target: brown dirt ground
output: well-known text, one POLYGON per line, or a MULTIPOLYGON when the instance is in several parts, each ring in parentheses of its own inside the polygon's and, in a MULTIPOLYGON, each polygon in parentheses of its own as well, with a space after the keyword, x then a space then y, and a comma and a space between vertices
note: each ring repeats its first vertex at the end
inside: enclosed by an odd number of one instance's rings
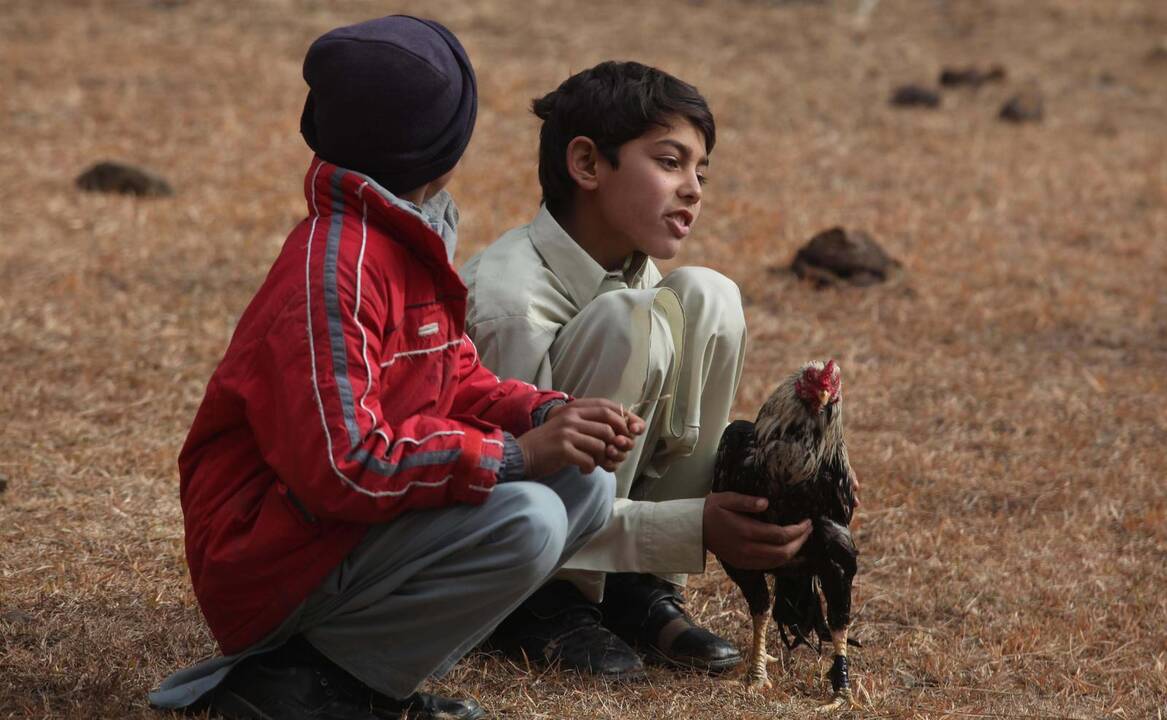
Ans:
MULTIPOLYGON (((185 571, 174 459, 211 370, 285 234, 305 210, 300 185, 309 157, 296 128, 304 92, 299 63, 310 40, 328 28, 395 10, 440 17, 464 40, 480 72, 481 108, 476 137, 452 188, 464 211, 462 259, 536 209, 536 124, 526 104, 572 72, 607 58, 633 58, 659 65, 698 85, 710 99, 721 128, 702 220, 677 262, 711 265, 738 280, 746 298, 752 344, 737 410, 750 416, 776 379, 807 358, 833 355, 847 372, 849 439, 863 485, 856 631, 867 645, 854 654, 862 718, 1161 718, 1167 714, 1167 413, 1167 5, 1153 0, 886 0, 863 22, 853 2, 738 1, 449 2, 86 2, 7 0, 0 7, 0 467, 8 486, 0 498, 0 717, 153 717, 144 693, 171 670, 212 653, 185 571), (816 291, 781 270, 804 239, 833 223, 868 229, 906 266, 902 282, 870 289, 816 291), (107 157, 141 163, 170 177, 178 196, 150 201, 77 192, 71 179, 90 163, 107 157), (942 64, 1005 64, 1006 83, 945 93, 939 110, 892 110, 885 101, 900 82, 934 83, 942 64), (1046 95, 1046 120, 1036 126, 1006 126, 994 116, 1008 94, 1034 85, 1046 95)), ((733 682, 655 669, 643 686, 604 686, 473 655, 437 688, 478 696, 498 716, 527 718, 804 718, 826 696, 823 661, 804 650, 784 659, 774 691, 750 698, 733 682)), ((749 635, 743 601, 713 561, 689 592, 695 616, 744 645, 749 635)))

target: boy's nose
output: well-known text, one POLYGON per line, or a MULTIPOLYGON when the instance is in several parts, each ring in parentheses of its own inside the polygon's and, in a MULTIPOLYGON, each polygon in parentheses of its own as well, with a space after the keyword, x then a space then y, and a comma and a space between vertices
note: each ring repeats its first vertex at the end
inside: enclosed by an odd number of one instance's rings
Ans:
POLYGON ((679 195, 686 200, 693 203, 700 201, 702 197, 702 186, 696 174, 691 174, 687 179, 680 189, 679 195))

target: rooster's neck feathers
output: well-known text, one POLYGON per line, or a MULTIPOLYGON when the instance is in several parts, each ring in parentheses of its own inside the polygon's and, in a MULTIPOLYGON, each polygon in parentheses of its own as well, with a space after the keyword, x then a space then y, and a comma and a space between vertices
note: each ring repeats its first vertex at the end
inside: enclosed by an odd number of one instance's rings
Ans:
POLYGON ((760 409, 755 425, 755 460, 763 462, 771 477, 788 477, 791 483, 803 482, 815 477, 823 461, 838 461, 843 468, 847 466, 846 448, 843 437, 841 400, 828 410, 812 414, 796 393, 796 384, 802 373, 801 369, 777 387, 760 409))

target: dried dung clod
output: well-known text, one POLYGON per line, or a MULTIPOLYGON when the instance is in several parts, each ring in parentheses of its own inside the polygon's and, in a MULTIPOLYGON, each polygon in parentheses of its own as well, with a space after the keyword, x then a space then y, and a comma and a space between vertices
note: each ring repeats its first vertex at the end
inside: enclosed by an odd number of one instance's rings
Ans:
POLYGON ((1002 107, 999 114, 1001 120, 1017 123, 1032 122, 1039 122, 1043 117, 1043 100, 1041 94, 1035 90, 1030 90, 1018 94, 1009 99, 1002 107))
POLYGON ((1164 39, 1155 46, 1150 49, 1146 54, 1144 59, 1149 64, 1156 64, 1167 63, 1167 39, 1164 39))
POLYGON ((904 107, 921 107, 934 108, 939 107, 941 100, 940 95, 935 91, 928 88, 916 85, 904 85, 895 89, 890 100, 890 105, 904 107))
POLYGON ((790 267, 800 278, 810 280, 820 287, 846 282, 858 286, 867 286, 886 281, 900 275, 901 263, 889 256, 879 244, 865 232, 858 230, 847 231, 841 227, 833 227, 816 235, 798 251, 790 267))
POLYGON ((945 87, 959 87, 963 86, 976 88, 983 84, 990 82, 998 82, 1004 80, 1006 76, 1006 70, 1001 65, 993 65, 983 70, 976 67, 954 68, 943 68, 939 78, 940 84, 945 87))
POLYGON ((92 166, 76 178, 76 186, 83 190, 94 192, 105 192, 156 197, 172 196, 174 192, 172 186, 162 177, 152 172, 123 163, 108 161, 103 161, 92 166))

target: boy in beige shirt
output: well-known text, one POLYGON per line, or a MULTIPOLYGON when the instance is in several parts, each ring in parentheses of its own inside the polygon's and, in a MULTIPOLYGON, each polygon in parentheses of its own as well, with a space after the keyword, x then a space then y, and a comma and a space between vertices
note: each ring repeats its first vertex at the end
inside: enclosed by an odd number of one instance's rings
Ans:
POLYGON ((533 105, 541 120, 539 175, 544 202, 531 224, 509 231, 462 268, 469 291, 467 329, 485 365, 500 374, 577 395, 612 399, 643 418, 647 428, 617 473, 617 499, 612 521, 497 630, 492 643, 501 650, 588 673, 627 678, 644 672, 634 645, 651 661, 718 672, 740 663, 741 655, 729 642, 692 623, 681 606, 685 574, 703 572, 706 549, 738 566, 774 567, 795 554, 810 526, 775 527, 751 517, 766 501, 730 493, 710 494, 714 458, 740 380, 745 342, 745 323, 737 284, 708 268, 682 267, 662 278, 652 259, 674 258, 698 217, 715 129, 712 113, 697 89, 659 70, 632 62, 607 62, 575 75, 533 105))

